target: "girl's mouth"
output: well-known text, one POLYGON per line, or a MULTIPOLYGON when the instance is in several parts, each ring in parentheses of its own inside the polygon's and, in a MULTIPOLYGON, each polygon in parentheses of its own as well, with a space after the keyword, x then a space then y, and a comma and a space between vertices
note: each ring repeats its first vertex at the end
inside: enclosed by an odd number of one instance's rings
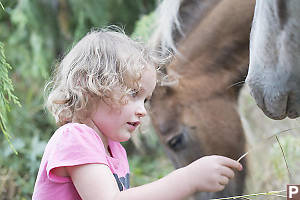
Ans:
POLYGON ((127 122, 127 123, 129 126, 129 131, 131 132, 135 131, 135 130, 140 123, 139 121, 135 122, 127 122))
POLYGON ((128 122, 126 123, 136 128, 140 123, 139 121, 135 122, 128 122))

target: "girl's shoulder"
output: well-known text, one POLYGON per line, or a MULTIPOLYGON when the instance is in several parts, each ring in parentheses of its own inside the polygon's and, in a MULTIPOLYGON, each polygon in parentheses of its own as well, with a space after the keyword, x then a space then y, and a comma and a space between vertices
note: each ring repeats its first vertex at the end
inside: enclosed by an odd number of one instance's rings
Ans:
POLYGON ((92 147, 92 146, 96 146, 99 148, 104 149, 104 146, 102 141, 98 134, 97 134, 95 130, 84 124, 76 123, 67 123, 57 129, 51 138, 48 144, 48 145, 52 146, 51 144, 56 145, 54 146, 61 145, 65 146, 68 144, 74 146, 74 144, 80 144, 92 147))
POLYGON ((71 122, 73 123, 68 123, 60 127, 55 131, 58 132, 62 132, 70 130, 78 132, 87 132, 85 131, 92 132, 96 132, 93 129, 88 126, 84 124, 79 123, 75 123, 71 122))

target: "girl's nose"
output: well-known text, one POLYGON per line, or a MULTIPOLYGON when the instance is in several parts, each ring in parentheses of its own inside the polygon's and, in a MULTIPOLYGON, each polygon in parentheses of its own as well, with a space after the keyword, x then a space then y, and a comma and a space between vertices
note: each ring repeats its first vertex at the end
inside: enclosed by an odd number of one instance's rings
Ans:
POLYGON ((143 103, 142 105, 138 107, 135 114, 137 115, 135 116, 139 116, 137 117, 141 118, 147 115, 147 112, 143 103))

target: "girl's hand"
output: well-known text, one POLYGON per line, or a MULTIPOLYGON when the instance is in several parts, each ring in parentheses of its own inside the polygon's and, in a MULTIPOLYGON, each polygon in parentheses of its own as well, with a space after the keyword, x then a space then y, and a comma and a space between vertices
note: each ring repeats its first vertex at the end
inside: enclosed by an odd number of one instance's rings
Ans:
POLYGON ((200 158, 184 168, 185 172, 187 175, 187 181, 194 190, 195 192, 199 191, 210 192, 215 192, 220 191, 224 189, 226 184, 230 181, 228 180, 234 178, 234 169, 241 171, 243 166, 238 162, 227 157, 219 156, 213 155, 215 156, 207 156, 200 158))

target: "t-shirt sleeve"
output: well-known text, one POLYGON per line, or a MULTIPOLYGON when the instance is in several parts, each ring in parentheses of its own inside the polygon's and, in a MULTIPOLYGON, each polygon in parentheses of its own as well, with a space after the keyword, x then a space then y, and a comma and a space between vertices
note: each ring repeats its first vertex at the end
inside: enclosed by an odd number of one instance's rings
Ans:
POLYGON ((105 149, 100 137, 98 137, 93 133, 89 129, 81 127, 74 127, 70 126, 61 131, 57 137, 49 153, 48 161, 46 169, 48 178, 52 181, 62 183, 71 181, 70 177, 65 177, 57 176, 50 171, 56 168, 68 166, 74 166, 86 164, 104 164, 109 166, 105 155, 106 155, 105 149))

